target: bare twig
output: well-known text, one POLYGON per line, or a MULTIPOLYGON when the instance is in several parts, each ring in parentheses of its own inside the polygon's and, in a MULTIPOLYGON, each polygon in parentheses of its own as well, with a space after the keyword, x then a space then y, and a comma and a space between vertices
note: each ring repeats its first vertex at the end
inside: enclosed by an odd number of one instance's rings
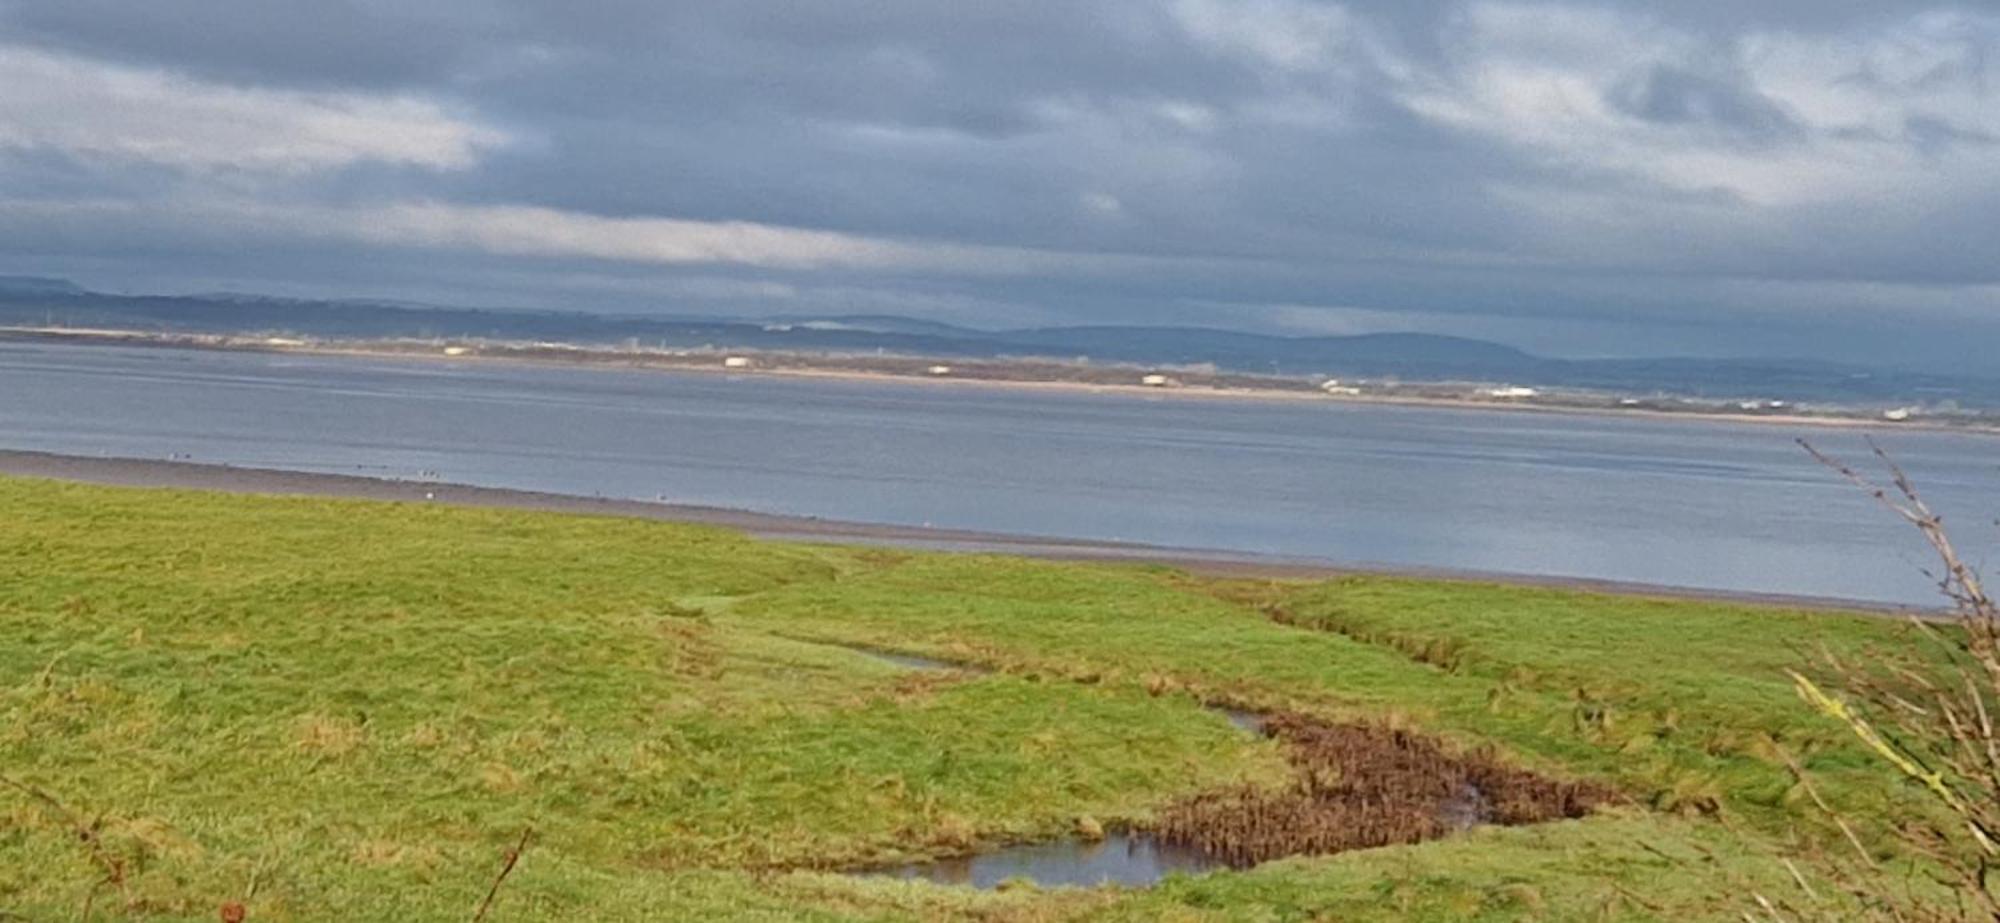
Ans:
MULTIPOLYGON (((1871 439, 1867 445, 1886 475, 1886 486, 1800 439, 1805 452, 1916 529, 1937 557, 1938 569, 1928 572, 1950 604, 1955 633, 1913 618, 1916 642, 1903 649, 1846 661, 1824 650, 1819 660, 1834 682, 1825 684, 1795 670, 1789 673, 1798 692, 1814 709, 1846 726, 1862 744, 1926 797, 1937 810, 1894 819, 1888 830, 1918 867, 1935 872, 1953 899, 1948 905, 1914 898, 1915 880, 1897 894, 1851 824, 1822 798, 1798 762, 1786 753, 1783 757, 1816 806, 1837 824, 1862 864, 1835 880, 1875 918, 1893 920, 2000 920, 2000 900, 1988 881, 2000 856, 2000 730, 1994 719, 1994 700, 2000 700, 2000 613, 1977 571, 1965 562, 1949 536, 1942 517, 1926 504, 1908 473, 1871 439)), ((1811 886, 1789 862, 1801 892, 1816 899, 1811 886)), ((1772 905, 1759 901, 1765 912, 1775 914, 1772 905)))
POLYGON ((503 864, 487 893, 472 918, 473 923, 481 923, 487 915, 502 885, 515 868, 528 845, 534 829, 529 827, 524 829, 517 844, 505 853, 503 864))
POLYGON ((83 822, 82 817, 46 790, 0 772, 0 783, 24 794, 50 808, 85 846, 92 861, 104 871, 104 877, 93 885, 87 894, 80 915, 81 919, 89 920, 98 890, 107 884, 116 887, 129 904, 124 863, 109 853, 104 847, 95 825, 83 822))

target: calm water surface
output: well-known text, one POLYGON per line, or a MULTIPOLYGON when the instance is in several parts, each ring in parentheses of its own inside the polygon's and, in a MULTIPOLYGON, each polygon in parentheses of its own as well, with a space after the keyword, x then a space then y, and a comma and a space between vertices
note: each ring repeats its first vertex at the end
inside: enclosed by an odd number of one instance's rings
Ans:
POLYGON ((1109 884, 1144 887, 1151 885, 1173 872, 1192 874, 1227 867, 1223 863, 1196 850, 1168 845, 1147 834, 1113 833, 1098 841, 1063 841, 1012 846, 980 854, 895 867, 866 874, 990 889, 1010 880, 1025 879, 1044 887, 1092 887, 1109 884))
MULTIPOLYGON (((1805 434, 1831 449, 1859 455, 1859 436, 1848 430, 1293 402, 1215 401, 906 384, 0 342, 0 448, 197 461, 337 473, 436 478, 480 485, 712 505, 853 520, 1164 544, 1386 564, 1612 579, 1742 591, 1809 594, 1891 602, 1931 602, 1922 548, 1910 532, 1807 459, 1791 440, 1805 434)), ((1889 429, 1880 435, 1949 517, 1975 561, 1992 551, 2000 505, 2000 439, 1889 429)))

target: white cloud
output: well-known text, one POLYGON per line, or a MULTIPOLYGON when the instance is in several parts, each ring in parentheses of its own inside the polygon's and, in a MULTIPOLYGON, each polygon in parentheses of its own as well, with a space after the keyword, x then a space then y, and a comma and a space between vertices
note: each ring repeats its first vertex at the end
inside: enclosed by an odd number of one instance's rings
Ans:
POLYGON ((1993 79, 1992 62, 2000 53, 2000 17, 1953 13, 1932 13, 1913 17, 1894 28, 1863 37, 1800 36, 1781 33, 1756 34, 1743 40, 1742 53, 1746 68, 1759 85, 1816 127, 1890 140, 1910 140, 1911 118, 1929 120, 1960 129, 1991 135, 2000 134, 2000 84, 1993 79))
POLYGON ((573 257, 656 264, 736 264, 782 268, 809 268, 825 266, 878 267, 910 263, 928 254, 908 245, 833 232, 781 227, 741 221, 711 222, 648 217, 618 218, 529 206, 473 206, 428 203, 386 205, 338 222, 347 233, 373 243, 462 249, 509 255, 573 257))
POLYGON ((1177 0, 1171 9, 1175 20, 1188 34, 1217 52, 1241 55, 1278 70, 1294 72, 1320 70, 1337 65, 1353 29, 1353 21, 1344 6, 1293 0, 1244 0, 1235 3, 1224 0, 1177 0))
POLYGON ((82 158, 151 163, 186 169, 235 169, 294 174, 369 161, 453 170, 473 165, 481 148, 503 142, 502 133, 452 114, 434 102, 411 97, 240 88, 156 70, 118 65, 16 45, 0 45, 0 149, 51 150, 82 158))
POLYGON ((1082 194, 1079 199, 1085 210, 1093 214, 1104 217, 1116 217, 1124 212, 1123 202, 1116 196, 1102 191, 1090 191, 1082 194))
POLYGON ((1450 30, 1445 68, 1408 79, 1399 91, 1408 108, 1436 122, 1500 140, 1565 170, 1637 177, 1690 193, 1722 191, 1753 206, 1784 207, 1843 201, 1858 203, 1993 189, 2000 180, 1991 144, 1954 142, 2000 139, 2000 90, 1981 63, 2000 55, 2000 19, 1955 13, 1920 14, 1884 32, 1849 36, 1811 36, 1765 30, 1720 44, 1660 25, 1644 16, 1558 6, 1487 2, 1469 8, 1450 30), (1648 118, 1617 103, 1619 90, 1661 72, 1684 75, 1698 87, 1675 118, 1648 118), (1786 131, 1755 133, 1715 117, 1724 106, 1753 108, 1786 131))
POLYGON ((1199 133, 1207 133, 1215 130, 1218 120, 1218 115, 1212 107, 1184 101, 1173 100, 1156 103, 1152 108, 1159 118, 1182 130, 1199 133))
MULTIPOLYGON (((1403 80, 1409 76, 1411 64, 1387 34, 1342 4, 1311 0, 1174 0, 1168 9, 1175 27, 1208 55, 1238 64, 1257 76, 1268 91, 1263 95, 1241 100, 1229 107, 1229 114, 1246 121, 1297 128, 1348 128, 1354 125, 1354 106, 1363 88, 1380 79, 1403 80)), ((1212 110, 1183 126, 1193 131, 1207 131, 1216 120, 1212 110)))
POLYGON ((671 266, 725 265, 787 270, 840 269, 940 272, 973 275, 1089 274, 1188 265, 1199 260, 897 239, 741 221, 701 221, 655 217, 615 217, 526 205, 474 205, 425 201, 346 206, 280 203, 200 194, 149 201, 0 199, 0 241, 10 236, 78 235, 108 239, 182 239, 344 243, 534 258, 595 260, 640 265, 671 266))

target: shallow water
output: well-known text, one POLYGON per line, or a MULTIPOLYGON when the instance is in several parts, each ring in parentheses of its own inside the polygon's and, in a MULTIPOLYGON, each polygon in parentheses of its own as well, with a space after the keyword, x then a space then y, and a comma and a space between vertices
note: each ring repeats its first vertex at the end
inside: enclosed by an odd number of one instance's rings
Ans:
MULTIPOLYGON (((1311 557, 1335 562, 1604 579, 1724 590, 1935 604, 1935 589, 1919 570, 1928 558, 1914 532, 1809 460, 1791 440, 1800 434, 1856 460, 1866 456, 1858 431, 1696 421, 1356 405, 1330 401, 1226 401, 900 383, 0 342, 0 448, 409 478, 580 495, 675 502, 847 520, 1311 557)), ((2000 439, 1889 428, 1882 434, 1939 511, 1960 525, 1961 550, 1974 561, 1996 560, 1992 517, 2000 512, 2000 439)))
POLYGON ((1461 832, 1492 821, 1492 806, 1485 793, 1475 785, 1464 783, 1440 808, 1438 817, 1448 831, 1461 832))
POLYGON ((948 661, 918 655, 859 647, 848 648, 864 656, 895 666, 912 670, 961 671, 979 672, 974 668, 948 661))
POLYGON ((1237 709, 1211 706, 1211 709, 1223 715, 1230 723, 1238 728, 1255 735, 1262 735, 1267 721, 1267 716, 1258 713, 1237 709))
MULTIPOLYGON (((1167 844, 1146 832, 1116 832, 1101 841, 1067 840, 1010 846, 974 855, 905 865, 862 873, 904 879, 921 879, 940 884, 990 889, 1012 879, 1029 880, 1041 887, 1092 887, 1107 884, 1141 887, 1152 886, 1170 874, 1205 872, 1229 867, 1227 863, 1195 848, 1167 844)), ((1469 784, 1441 807, 1440 818, 1446 829, 1457 834, 1491 821, 1491 807, 1483 793, 1469 784)))
POLYGON ((1028 879, 1043 887, 1079 886, 1088 887, 1109 884, 1146 887, 1175 872, 1193 873, 1222 868, 1224 864, 1196 850, 1165 845, 1147 833, 1111 833, 1099 842, 1068 841, 1012 846, 977 855, 907 865, 866 873, 905 879, 921 879, 943 884, 991 888, 1011 879, 1028 879))

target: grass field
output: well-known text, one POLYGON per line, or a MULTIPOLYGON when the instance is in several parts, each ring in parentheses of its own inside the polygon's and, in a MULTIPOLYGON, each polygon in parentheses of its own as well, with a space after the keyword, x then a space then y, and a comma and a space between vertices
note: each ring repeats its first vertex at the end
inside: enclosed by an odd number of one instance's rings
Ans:
POLYGON ((1199 579, 1168 570, 766 543, 707 528, 551 514, 107 488, 0 478, 0 919, 214 920, 224 902, 242 901, 250 920, 467 920, 489 889, 506 850, 532 828, 530 845, 493 905, 488 920, 794 919, 875 920, 1740 919, 1747 887, 1789 888, 1778 855, 1822 831, 1776 751, 1798 753, 1837 802, 1880 813, 1880 771, 1796 701, 1782 670, 1808 664, 1813 647, 1858 654, 1905 631, 1887 619, 1463 583, 1356 577, 1321 583, 1199 579), (1275 743, 1241 734, 1203 702, 1394 722, 1555 775, 1610 784, 1625 802, 1589 818, 1168 880, 1155 888, 979 891, 841 875, 837 870, 1145 820, 1170 800, 1225 785, 1275 783, 1287 771, 1275 743), (929 654, 992 668, 988 673, 910 673, 851 650, 855 646, 929 654))

